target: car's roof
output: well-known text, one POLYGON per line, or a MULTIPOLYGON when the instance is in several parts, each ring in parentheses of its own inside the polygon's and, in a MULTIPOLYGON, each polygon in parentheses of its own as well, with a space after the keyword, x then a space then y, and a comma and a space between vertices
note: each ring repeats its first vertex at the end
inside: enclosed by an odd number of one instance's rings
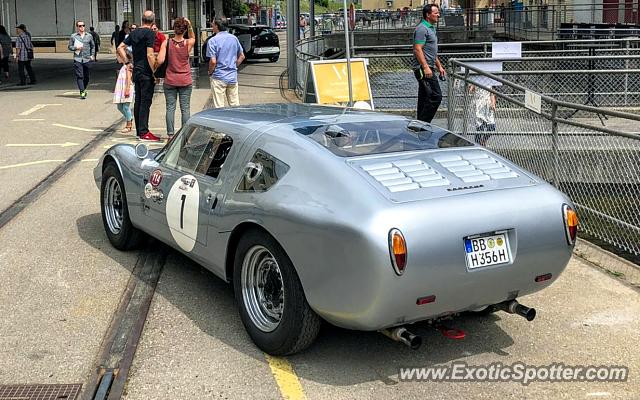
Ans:
POLYGON ((193 116, 195 122, 205 124, 209 121, 218 121, 243 125, 248 132, 275 123, 294 126, 316 125, 320 122, 333 123, 347 122, 357 120, 370 122, 405 119, 405 117, 357 109, 311 104, 287 103, 268 104, 244 106, 205 110, 193 116))

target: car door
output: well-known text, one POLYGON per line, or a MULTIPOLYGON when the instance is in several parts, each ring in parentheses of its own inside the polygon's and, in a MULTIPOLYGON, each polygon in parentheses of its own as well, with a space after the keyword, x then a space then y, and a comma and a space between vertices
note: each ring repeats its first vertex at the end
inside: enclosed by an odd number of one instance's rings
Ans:
POLYGON ((145 214, 154 221, 157 228, 155 235, 164 241, 178 247, 188 253, 194 252, 196 256, 207 243, 207 222, 210 208, 207 203, 215 196, 211 191, 211 180, 198 172, 214 142, 215 132, 209 128, 197 125, 188 125, 180 132, 159 159, 159 165, 150 172, 145 186, 144 203, 145 214))

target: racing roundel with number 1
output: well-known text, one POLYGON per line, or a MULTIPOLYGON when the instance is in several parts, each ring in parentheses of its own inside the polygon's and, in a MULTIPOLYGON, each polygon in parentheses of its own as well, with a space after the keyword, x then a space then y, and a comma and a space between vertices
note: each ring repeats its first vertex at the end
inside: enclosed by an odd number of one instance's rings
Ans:
POLYGON ((197 239, 198 227, 199 187, 197 179, 191 175, 184 175, 177 180, 172 186, 166 199, 166 215, 168 226, 172 236, 178 245, 185 251, 192 251, 197 239))

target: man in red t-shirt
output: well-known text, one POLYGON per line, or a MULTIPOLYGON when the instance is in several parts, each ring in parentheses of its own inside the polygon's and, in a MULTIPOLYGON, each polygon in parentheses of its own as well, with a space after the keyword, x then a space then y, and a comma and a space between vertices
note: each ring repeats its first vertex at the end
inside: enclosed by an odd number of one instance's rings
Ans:
POLYGON ((166 36, 161 32, 158 30, 157 26, 154 22, 151 27, 151 28, 155 33, 155 39, 154 43, 153 48, 154 53, 158 53, 160 50, 161 44, 166 40, 166 36))

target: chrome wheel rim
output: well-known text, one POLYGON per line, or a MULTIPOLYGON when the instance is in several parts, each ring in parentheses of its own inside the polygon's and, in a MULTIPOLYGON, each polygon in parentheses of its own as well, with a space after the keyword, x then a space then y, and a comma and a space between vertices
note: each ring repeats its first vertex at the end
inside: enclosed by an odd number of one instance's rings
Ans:
POLYGON ((110 231, 115 235, 119 234, 122 228, 124 207, 121 188, 117 178, 110 176, 105 184, 103 196, 104 212, 106 222, 110 231))
POLYGON ((278 263, 270 251, 263 246, 255 245, 246 254, 243 261, 241 277, 242 292, 245 308, 253 324, 263 332, 271 332, 277 328, 281 320, 284 307, 284 290, 282 276, 278 263))

